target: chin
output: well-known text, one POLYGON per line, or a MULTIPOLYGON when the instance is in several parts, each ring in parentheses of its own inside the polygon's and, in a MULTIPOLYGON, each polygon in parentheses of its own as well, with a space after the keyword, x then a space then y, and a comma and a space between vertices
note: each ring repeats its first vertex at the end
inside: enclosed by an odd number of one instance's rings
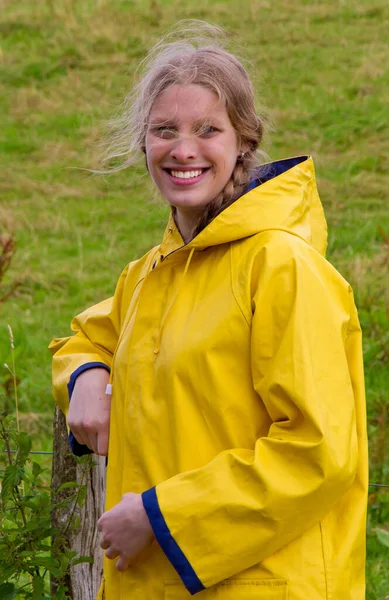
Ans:
POLYGON ((180 203, 175 203, 170 205, 175 208, 176 212, 180 212, 188 216, 189 218, 191 214, 195 220, 202 215, 207 205, 208 204, 202 205, 192 205, 189 203, 178 204, 180 203))
POLYGON ((174 197, 167 198, 168 202, 173 206, 178 209, 191 209, 196 210, 200 212, 204 210, 211 200, 205 199, 191 198, 190 196, 183 198, 172 198, 174 197))

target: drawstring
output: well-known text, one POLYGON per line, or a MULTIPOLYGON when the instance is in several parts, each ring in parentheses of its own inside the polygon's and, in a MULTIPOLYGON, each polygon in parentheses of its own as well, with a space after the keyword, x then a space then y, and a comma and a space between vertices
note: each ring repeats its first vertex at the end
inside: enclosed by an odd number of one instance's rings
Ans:
POLYGON ((195 250, 194 246, 190 252, 187 259, 181 280, 177 288, 177 290, 172 299, 162 319, 158 334, 157 340, 156 342, 156 346, 154 350, 154 360, 159 352, 160 348, 160 344, 162 336, 163 328, 167 318, 176 301, 179 294, 192 259, 195 250))

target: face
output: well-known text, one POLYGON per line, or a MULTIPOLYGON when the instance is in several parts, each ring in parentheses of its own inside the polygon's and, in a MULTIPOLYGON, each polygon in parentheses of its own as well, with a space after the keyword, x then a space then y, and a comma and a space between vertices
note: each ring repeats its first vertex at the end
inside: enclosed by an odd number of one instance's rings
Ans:
POLYGON ((154 182, 168 202, 176 208, 176 220, 181 230, 192 226, 197 220, 208 203, 220 193, 230 178, 240 151, 236 133, 231 123, 224 103, 220 101, 216 94, 204 87, 196 84, 171 86, 162 93, 155 102, 151 110, 146 137, 146 156, 149 171, 154 182))

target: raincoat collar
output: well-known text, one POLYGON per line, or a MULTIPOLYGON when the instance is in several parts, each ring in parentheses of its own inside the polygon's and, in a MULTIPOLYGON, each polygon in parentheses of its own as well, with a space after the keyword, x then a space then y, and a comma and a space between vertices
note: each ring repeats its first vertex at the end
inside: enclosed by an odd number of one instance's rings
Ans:
POLYGON ((208 247, 231 242, 251 236, 266 230, 284 230, 300 237, 324 255, 327 244, 327 228, 322 206, 318 195, 313 161, 311 157, 301 156, 268 163, 257 168, 245 193, 235 202, 229 206, 189 243, 185 245, 171 215, 160 248, 161 255, 165 256, 184 247, 200 250, 208 247))

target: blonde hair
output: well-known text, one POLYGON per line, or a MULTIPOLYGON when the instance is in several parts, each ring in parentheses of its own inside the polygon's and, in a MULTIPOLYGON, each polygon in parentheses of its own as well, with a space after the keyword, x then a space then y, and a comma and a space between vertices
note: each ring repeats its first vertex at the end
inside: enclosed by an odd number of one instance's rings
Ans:
POLYGON ((257 150, 262 139, 264 131, 264 122, 256 113, 253 87, 247 72, 241 62, 223 47, 224 32, 219 28, 200 21, 183 21, 152 49, 140 66, 141 77, 131 92, 126 98, 116 118, 111 121, 111 128, 103 161, 108 167, 105 172, 113 172, 125 169, 139 160, 140 153, 145 151, 145 140, 150 113, 154 103, 161 93, 169 87, 175 85, 198 84, 214 92, 225 104, 231 123, 237 134, 238 142, 245 151, 237 160, 230 179, 222 191, 208 205, 193 232, 194 237, 205 227, 223 210, 241 195, 250 178, 250 170, 259 164, 257 150))

